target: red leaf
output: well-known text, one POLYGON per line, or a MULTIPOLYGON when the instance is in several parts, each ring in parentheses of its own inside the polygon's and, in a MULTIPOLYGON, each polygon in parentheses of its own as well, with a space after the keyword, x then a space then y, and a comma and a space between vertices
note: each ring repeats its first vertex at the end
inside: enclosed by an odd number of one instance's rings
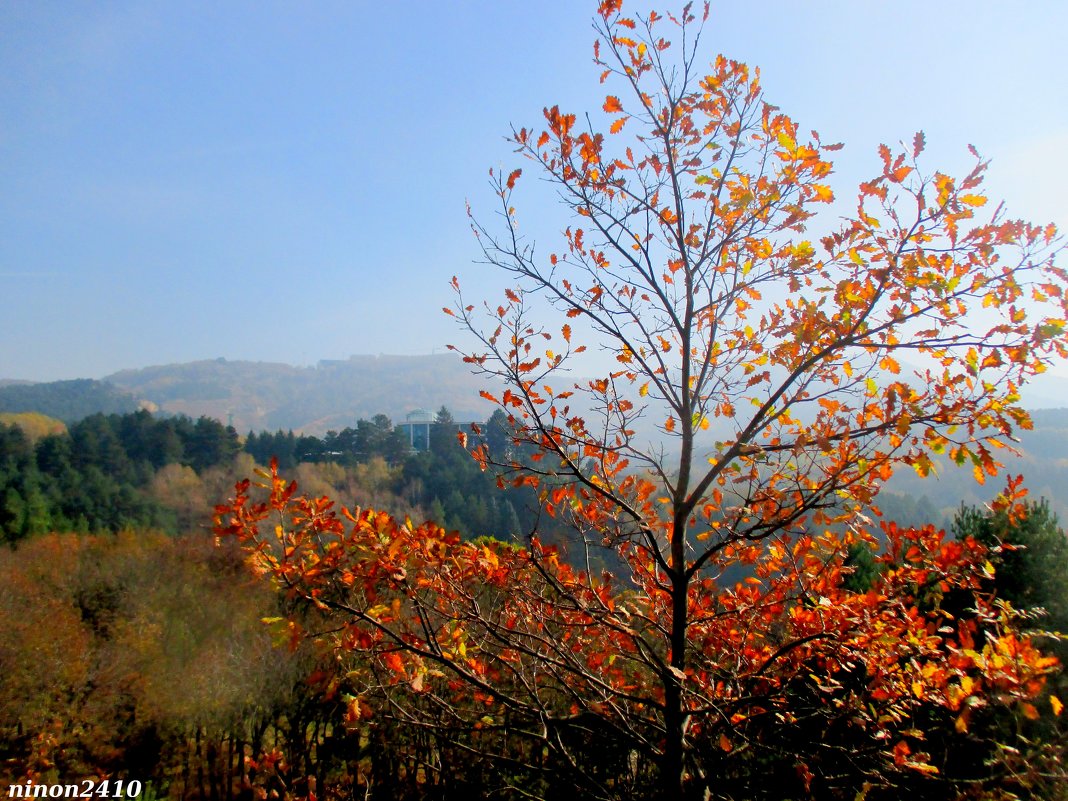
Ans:
POLYGON ((395 673, 402 674, 405 672, 403 661, 399 653, 393 651, 383 655, 383 661, 387 667, 395 673))

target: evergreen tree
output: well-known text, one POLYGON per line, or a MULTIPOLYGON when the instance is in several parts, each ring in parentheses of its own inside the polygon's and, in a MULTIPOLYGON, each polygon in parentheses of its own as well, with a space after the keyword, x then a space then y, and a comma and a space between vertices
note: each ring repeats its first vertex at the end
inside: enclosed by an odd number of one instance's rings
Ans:
POLYGON ((1043 499, 1028 505, 1026 517, 1012 522, 1004 511, 994 514, 962 505, 953 522, 953 531, 960 538, 970 536, 987 546, 1001 549, 995 561, 995 583, 998 595, 1021 609, 1043 608, 1048 615, 1041 624, 1056 631, 1068 632, 1068 541, 1047 501, 1043 499))

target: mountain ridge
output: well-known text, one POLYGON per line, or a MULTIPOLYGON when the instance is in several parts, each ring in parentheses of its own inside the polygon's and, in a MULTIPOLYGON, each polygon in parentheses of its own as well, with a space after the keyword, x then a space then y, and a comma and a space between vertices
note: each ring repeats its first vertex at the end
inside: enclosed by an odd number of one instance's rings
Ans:
POLYGON ((217 359, 124 370, 107 376, 103 380, 157 406, 164 412, 197 416, 206 415, 231 424, 240 431, 284 429, 320 435, 328 430, 354 426, 357 420, 382 413, 399 422, 413 409, 449 407, 457 419, 483 420, 493 411, 489 403, 478 397, 484 383, 470 373, 454 354, 398 355, 354 355, 345 360, 323 360, 313 366, 303 367, 274 362, 217 359))

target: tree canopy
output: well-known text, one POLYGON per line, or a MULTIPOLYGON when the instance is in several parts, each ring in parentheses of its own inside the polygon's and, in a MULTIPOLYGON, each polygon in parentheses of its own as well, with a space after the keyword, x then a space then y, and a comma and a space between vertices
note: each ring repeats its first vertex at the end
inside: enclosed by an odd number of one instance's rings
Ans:
MULTIPOLYGON (((560 771, 588 798, 762 797, 761 771, 777 771, 776 797, 844 797, 899 790, 948 770, 911 722, 936 710, 965 734, 976 706, 1029 702, 1055 664, 1023 633, 1010 604, 996 602, 982 580, 993 572, 987 549, 975 538, 952 540, 934 529, 877 525, 879 488, 898 468, 929 473, 932 454, 947 452, 982 482, 1000 472, 995 453, 1031 423, 1019 404, 1018 387, 1066 352, 1066 301, 1056 228, 1011 220, 981 192, 986 162, 957 177, 925 167, 923 134, 901 149, 879 146, 878 172, 859 186, 852 216, 832 223, 815 216, 835 200, 828 146, 764 98, 756 69, 720 56, 703 72, 702 21, 688 4, 681 14, 628 16, 616 0, 598 5, 595 60, 609 89, 598 117, 545 108, 543 129, 514 128, 511 139, 525 166, 491 176, 502 222, 494 227, 472 216, 485 261, 515 281, 500 302, 469 303, 456 279, 455 315, 472 344, 459 348, 473 368, 507 389, 482 393, 507 415, 506 448, 491 448, 478 430, 460 435, 482 467, 500 470, 500 481, 535 489, 546 517, 566 522, 572 533, 571 562, 533 536, 526 547, 468 543, 432 524, 417 527, 372 510, 335 510, 327 500, 303 497, 275 471, 264 476, 265 498, 242 483, 232 503, 219 509, 218 531, 245 541, 258 565, 332 621, 337 648, 369 654, 373 667, 350 675, 356 715, 377 704, 436 731, 480 730, 476 753, 504 753, 526 795, 548 797, 560 771), (522 237, 518 224, 524 169, 553 185, 569 218, 560 247, 544 255, 522 237), (576 381, 582 353, 594 345, 613 365, 597 378, 576 381), (857 545, 878 551, 866 587, 848 582, 857 545), (636 436, 637 418, 654 418, 671 449, 636 436), (968 614, 951 614, 940 601, 949 594, 965 594, 968 614), (616 568, 604 571, 596 549, 609 549, 616 568)), ((1013 515, 1023 491, 1014 477, 998 507, 1013 515)))

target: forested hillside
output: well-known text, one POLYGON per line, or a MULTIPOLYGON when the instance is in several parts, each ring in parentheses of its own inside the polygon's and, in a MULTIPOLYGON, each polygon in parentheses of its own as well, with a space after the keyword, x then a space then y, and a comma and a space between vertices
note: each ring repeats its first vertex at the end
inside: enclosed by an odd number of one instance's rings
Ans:
POLYGON ((478 395, 480 384, 454 355, 443 354, 424 356, 354 356, 347 360, 323 361, 315 367, 298 367, 282 364, 217 360, 126 370, 107 377, 106 381, 125 391, 156 404, 165 411, 193 416, 208 415, 233 424, 239 431, 287 429, 320 435, 354 425, 356 420, 384 412, 398 422, 412 409, 448 406, 459 419, 474 420, 485 419, 492 410, 478 395))
MULTIPOLYGON (((1034 429, 1017 431, 1019 457, 1005 449, 994 454, 1005 464, 1007 474, 1022 474, 1032 497, 1047 499, 1053 511, 1063 520, 1068 519, 1068 408, 1033 410, 1030 414, 1034 429)), ((924 479, 911 470, 899 470, 887 484, 887 490, 916 504, 924 503, 924 517, 931 522, 945 524, 951 519, 960 503, 983 505, 989 503, 1004 487, 1004 479, 989 479, 982 485, 975 483, 975 465, 969 460, 959 466, 946 455, 933 457, 935 471, 924 479)))
MULTIPOLYGON (((523 541, 529 532, 562 545, 565 560, 583 567, 590 552, 571 548, 568 527, 544 512, 531 486, 500 488, 457 443, 458 426, 443 407, 431 427, 430 450, 415 453, 384 414, 318 437, 285 431, 238 433, 210 418, 158 417, 146 412, 90 416, 65 427, 40 415, 10 415, 0 429, 0 536, 10 547, 0 551, 0 643, 6 671, 0 679, 0 781, 98 772, 137 776, 162 796, 235 798, 251 787, 278 791, 294 782, 306 792, 311 780, 337 794, 350 786, 379 799, 426 797, 418 766, 458 749, 452 762, 436 764, 435 780, 449 799, 497 781, 493 762, 468 764, 460 758, 469 736, 456 733, 448 740, 411 738, 403 721, 374 711, 388 700, 365 689, 354 708, 352 678, 372 664, 356 653, 339 662, 299 636, 301 625, 323 625, 313 614, 294 627, 294 607, 247 571, 232 547, 214 548, 209 530, 213 506, 233 493, 233 483, 274 458, 303 491, 420 520, 430 519, 486 544, 481 554, 510 554, 499 540, 523 541)), ((956 517, 954 533, 995 542, 1014 541, 1028 550, 1007 553, 999 590, 1025 607, 1048 607, 1053 618, 1035 617, 1037 623, 1062 626, 1066 541, 1049 509, 1038 506, 1032 523, 1022 529, 977 509, 956 517)), ((1016 758, 1050 769, 1058 753, 1048 740, 1056 730, 1048 699, 1035 708, 1036 720, 975 709, 967 733, 947 719, 926 722, 928 750, 953 774, 963 753, 981 757, 970 731, 1041 737, 1016 758)), ((886 518, 917 525, 937 509, 957 509, 960 500, 939 495, 915 497, 886 493, 886 518)), ((483 438, 494 453, 510 452, 510 426, 499 411, 482 426, 483 438)), ((877 580, 885 556, 856 552, 854 582, 860 587, 877 580)), ((617 771, 624 756, 609 750, 589 755, 588 771, 617 771)), ((499 731, 496 750, 522 752, 522 738, 499 731)), ((560 793, 573 781, 567 765, 554 765, 560 793)), ((789 765, 763 755, 760 770, 789 771, 789 765)), ((1003 775, 961 774, 966 781, 1003 781, 1003 775)), ((617 566, 594 552, 592 567, 617 566)), ((1053 426, 1061 417, 1047 414, 1039 421, 1053 426)), ((543 790, 555 781, 540 773, 543 790)))
POLYGON ((0 387, 0 412, 36 412, 68 422, 72 422, 95 413, 122 413, 135 411, 139 406, 136 397, 110 383, 88 379, 41 383, 10 383, 0 387))
MULTIPOLYGON (((129 528, 149 528, 176 534, 208 529, 213 505, 227 498, 235 481, 276 459, 308 491, 341 499, 348 503, 381 507, 421 520, 434 519, 469 536, 516 537, 537 527, 537 498, 520 487, 500 492, 492 475, 484 472, 459 446, 450 413, 442 407, 432 430, 430 450, 416 453, 383 414, 320 438, 286 431, 251 433, 242 441, 234 430, 209 417, 156 417, 146 411, 122 415, 91 415, 62 430, 31 436, 23 425, 0 423, 0 540, 11 543, 52 531, 115 532, 129 528)), ((497 436, 502 424, 499 416, 486 424, 489 436, 497 436)), ((543 524, 544 534, 552 534, 553 528, 543 524)))
POLYGON ((127 528, 149 528, 175 532, 182 528, 205 525, 210 501, 195 485, 207 480, 216 491, 221 491, 234 473, 233 457, 241 450, 236 433, 206 416, 195 421, 184 417, 156 419, 147 410, 130 414, 92 415, 70 425, 69 430, 31 439, 20 425, 0 425, 0 538, 10 543, 49 532, 114 532, 127 528))

